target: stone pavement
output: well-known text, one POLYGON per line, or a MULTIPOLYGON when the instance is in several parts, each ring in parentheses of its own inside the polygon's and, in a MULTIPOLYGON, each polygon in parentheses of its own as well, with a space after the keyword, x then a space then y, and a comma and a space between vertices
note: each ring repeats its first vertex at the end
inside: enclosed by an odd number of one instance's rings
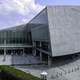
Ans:
POLYGON ((40 77, 40 73, 44 71, 46 71, 48 73, 47 80, 79 80, 80 78, 80 70, 77 68, 75 68, 70 71, 71 70, 67 71, 66 72, 66 73, 60 69, 58 68, 52 68, 54 67, 49 68, 42 65, 43 66, 37 65, 33 66, 16 66, 14 67, 25 72, 30 73, 35 76, 40 77))
POLYGON ((80 80, 80 55, 77 59, 76 57, 73 59, 69 59, 67 60, 66 58, 65 62, 63 59, 60 63, 59 59, 57 63, 56 61, 53 66, 52 64, 52 67, 50 67, 47 65, 33 65, 19 66, 14 66, 15 68, 23 71, 27 73, 30 73, 35 76, 40 77, 40 73, 43 73, 41 72, 46 71, 48 73, 47 78, 47 80, 80 80))
MULTIPOLYGON (((68 68, 66 68, 65 70, 62 69, 62 66, 61 67, 48 67, 47 65, 14 66, 17 69, 21 70, 27 73, 31 73, 33 75, 38 77, 40 77, 40 73, 42 73, 43 71, 46 71, 49 74, 47 75, 47 80, 80 80, 80 66, 73 66, 73 67, 72 66, 68 66, 68 68), (69 67, 70 67, 70 68, 69 67)), ((63 68, 65 67, 63 66, 63 68)))

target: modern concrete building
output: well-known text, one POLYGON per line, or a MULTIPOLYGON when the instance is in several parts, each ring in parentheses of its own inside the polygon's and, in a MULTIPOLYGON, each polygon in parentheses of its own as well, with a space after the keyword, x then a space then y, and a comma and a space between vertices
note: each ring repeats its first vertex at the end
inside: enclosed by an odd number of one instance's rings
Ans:
MULTIPOLYGON (((3 61, 7 61, 5 60, 6 54, 8 54, 12 55, 19 54, 17 55, 31 53, 35 56, 40 56, 40 61, 44 62, 42 61, 46 60, 50 66, 52 59, 53 58, 57 56, 61 56, 68 55, 80 52, 80 6, 48 6, 45 8, 37 15, 30 21, 27 24, 16 27, 3 30, 0 31, 0 54, 4 54, 4 58, 3 61)), ((11 64, 13 64, 12 62, 11 64)))
POLYGON ((13 55, 23 55, 27 53, 31 53, 32 51, 31 52, 32 47, 31 40, 31 34, 29 30, 27 29, 26 25, 22 25, 20 26, 14 27, 2 30, 0 30, 0 64, 14 64, 16 63, 16 61, 13 63, 13 59, 12 61, 13 58, 13 55))

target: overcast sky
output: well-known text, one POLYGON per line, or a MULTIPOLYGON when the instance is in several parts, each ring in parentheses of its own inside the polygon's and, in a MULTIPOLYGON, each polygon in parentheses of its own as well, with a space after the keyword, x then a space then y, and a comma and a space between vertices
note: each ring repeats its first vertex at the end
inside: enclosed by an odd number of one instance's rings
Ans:
POLYGON ((39 12, 47 5, 80 5, 80 0, 0 0, 0 29, 6 28, 9 27, 13 27, 13 26, 22 24, 26 23, 39 12))

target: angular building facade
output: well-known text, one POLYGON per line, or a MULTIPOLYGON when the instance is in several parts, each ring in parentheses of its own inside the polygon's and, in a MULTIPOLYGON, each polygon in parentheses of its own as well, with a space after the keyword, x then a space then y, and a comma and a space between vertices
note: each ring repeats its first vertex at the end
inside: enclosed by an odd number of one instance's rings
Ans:
POLYGON ((40 49, 40 53, 42 51, 42 53, 44 53, 48 55, 48 60, 50 65, 50 61, 52 57, 54 57, 68 55, 80 52, 80 21, 79 23, 80 19, 80 15, 79 17, 80 13, 79 13, 80 11, 80 6, 49 6, 47 7, 35 17, 28 23, 32 24, 31 32, 32 34, 32 41, 37 43, 38 40, 42 45, 40 49), (46 47, 47 49, 46 51, 48 52, 43 51, 44 50, 45 50, 46 47), (45 48, 43 48, 44 46, 45 48))
MULTIPOLYGON (((0 31, 0 54, 4 54, 4 63, 5 61, 6 54, 15 55, 17 53, 18 55, 23 54, 31 53, 35 56, 39 56, 41 61, 43 62, 45 60, 50 65, 53 57, 68 55, 80 52, 80 20, 80 6, 48 6, 44 9, 30 21, 26 24, 16 27, 3 30, 0 31)), ((11 64, 13 64, 12 62, 11 64)))

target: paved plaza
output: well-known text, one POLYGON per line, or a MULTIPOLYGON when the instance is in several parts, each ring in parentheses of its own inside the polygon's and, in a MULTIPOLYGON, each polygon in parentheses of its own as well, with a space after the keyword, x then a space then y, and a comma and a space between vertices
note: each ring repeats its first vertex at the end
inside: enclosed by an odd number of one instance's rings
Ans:
POLYGON ((59 64, 57 63, 56 63, 50 67, 47 65, 35 65, 21 66, 13 66, 16 68, 25 72, 30 73, 35 76, 40 77, 40 74, 44 71, 46 71, 48 73, 47 78, 47 80, 80 80, 80 56, 79 56, 77 57, 76 57, 71 60, 66 60, 62 62, 59 62, 59 64), (66 61, 70 61, 68 63, 64 64, 62 63, 68 62, 66 61), (60 66, 60 64, 63 64, 63 65, 60 66))

